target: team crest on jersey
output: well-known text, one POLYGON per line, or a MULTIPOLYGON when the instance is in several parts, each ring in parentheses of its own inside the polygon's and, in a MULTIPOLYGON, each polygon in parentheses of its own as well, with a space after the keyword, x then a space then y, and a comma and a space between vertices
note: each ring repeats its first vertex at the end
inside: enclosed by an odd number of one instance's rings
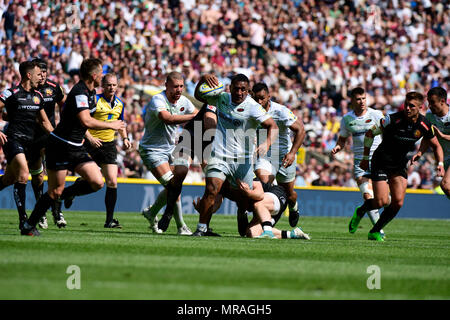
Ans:
POLYGON ((420 138, 421 137, 421 133, 420 130, 417 129, 414 133, 414 135, 416 138, 420 138))
POLYGON ((36 104, 40 104, 41 100, 40 102, 40 99, 36 96, 33 97, 33 102, 36 104))
POLYGON ((186 108, 182 107, 180 108, 180 112, 184 111, 185 109, 186 108))
POLYGON ((371 119, 367 119, 365 122, 365 123, 369 123, 373 121, 371 119))
POLYGON ((243 112, 244 110, 244 108, 239 108, 235 111, 239 112, 243 112))
POLYGON ((47 96, 51 96, 53 94, 53 90, 49 88, 46 88, 45 93, 47 96))

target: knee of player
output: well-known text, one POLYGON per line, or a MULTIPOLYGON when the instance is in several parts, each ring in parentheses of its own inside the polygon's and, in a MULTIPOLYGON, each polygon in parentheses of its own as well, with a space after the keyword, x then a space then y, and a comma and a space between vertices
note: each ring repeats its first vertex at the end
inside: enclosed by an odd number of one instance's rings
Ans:
POLYGON ((23 184, 27 184, 28 180, 28 173, 22 172, 20 172, 17 177, 17 182, 23 184))
POLYGON ((60 199, 63 192, 63 189, 61 188, 55 188, 57 189, 49 190, 48 189, 48 193, 51 198, 55 200, 60 199))
POLYGON ((444 193, 448 195, 450 192, 450 179, 443 179, 440 184, 441 188, 444 192, 444 193))
POLYGON ((109 180, 107 181, 106 182, 106 186, 109 188, 117 188, 117 181, 113 180, 109 180))
POLYGON ((91 181, 90 184, 93 190, 97 191, 101 189, 102 187, 103 189, 104 183, 103 179, 101 179, 99 180, 91 181))
POLYGON ((390 206, 391 208, 399 210, 403 205, 404 201, 404 199, 395 199, 395 200, 393 199, 390 204, 390 206))

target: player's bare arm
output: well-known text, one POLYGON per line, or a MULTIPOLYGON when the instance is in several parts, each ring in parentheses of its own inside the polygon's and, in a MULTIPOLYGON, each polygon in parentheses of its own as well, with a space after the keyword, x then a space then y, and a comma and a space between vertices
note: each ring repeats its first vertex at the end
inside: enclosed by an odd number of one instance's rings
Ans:
POLYGON ((90 111, 86 109, 78 113, 77 116, 79 119, 82 125, 89 129, 109 129, 118 130, 125 127, 125 125, 123 121, 119 120, 108 122, 100 121, 90 116, 90 111))
POLYGON ((295 160, 296 155, 298 151, 298 150, 303 143, 306 133, 305 133, 303 121, 297 118, 297 119, 289 128, 293 131, 294 135, 294 139, 293 144, 289 152, 284 157, 282 161, 284 167, 287 167, 291 165, 295 160))
POLYGON ((261 126, 266 129, 267 129, 267 139, 257 147, 255 151, 259 156, 263 156, 266 154, 273 142, 276 138, 278 134, 278 127, 274 120, 270 118, 261 123, 261 126))
POLYGON ((432 139, 429 139, 429 144, 431 147, 435 156, 436 162, 438 163, 436 167, 437 175, 437 176, 442 177, 443 177, 445 173, 443 159, 443 151, 441 146, 436 137, 435 135, 432 139))
POLYGON ((360 168, 364 170, 368 170, 369 166, 369 160, 370 150, 374 140, 374 137, 382 133, 382 126, 379 126, 375 125, 365 133, 364 142, 363 160, 361 160, 360 164, 360 168))
POLYGON ((260 182, 254 181, 253 185, 253 189, 251 189, 249 185, 241 180, 237 179, 238 186, 241 191, 245 194, 245 196, 254 201, 260 201, 264 199, 264 191, 260 182))
POLYGON ((85 136, 85 137, 91 145, 97 148, 98 148, 102 146, 102 140, 98 138, 93 137, 91 133, 87 130, 85 136))
MULTIPOLYGON (((0 145, 4 145, 7 141, 7 137, 1 130, 0 132, 0 145)), ((5 113, 1 113, 3 112, 4 104, 4 103, 0 101, 0 113, 4 114, 5 113)), ((7 120, 5 119, 3 118, 3 120, 7 120)))
POLYGON ((48 118, 46 113, 44 109, 41 109, 38 114, 38 119, 40 124, 44 130, 48 133, 52 132, 54 129, 49 119, 48 118))
POLYGON ((184 115, 175 115, 170 113, 169 111, 163 110, 158 113, 158 118, 162 120, 165 124, 170 125, 175 125, 184 123, 189 121, 193 119, 198 112, 197 108, 193 113, 184 115))
POLYGON ((438 138, 439 138, 450 141, 450 134, 445 134, 440 131, 437 127, 433 125, 433 128, 434 132, 438 138))
POLYGON ((334 154, 338 153, 340 151, 344 148, 346 143, 348 139, 348 137, 339 136, 335 147, 331 150, 331 153, 334 154))

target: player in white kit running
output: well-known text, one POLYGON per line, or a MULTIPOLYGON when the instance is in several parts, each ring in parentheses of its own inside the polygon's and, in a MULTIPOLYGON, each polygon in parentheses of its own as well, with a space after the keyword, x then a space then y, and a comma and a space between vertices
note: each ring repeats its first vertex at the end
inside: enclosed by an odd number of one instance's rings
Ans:
MULTIPOLYGON (((441 87, 434 87, 428 91, 427 96, 428 104, 430 109, 425 116, 431 123, 433 125, 433 129, 444 152, 444 161, 443 165, 445 170, 445 173, 440 185, 443 191, 450 200, 450 108, 447 102, 447 91, 441 87)), ((413 161, 417 160, 428 147, 427 140, 423 139, 418 153, 414 156, 413 161)))
POLYGON ((189 160, 182 157, 174 159, 173 155, 178 126, 193 119, 198 112, 190 100, 183 96, 184 80, 181 74, 177 72, 170 72, 167 77, 165 90, 153 96, 149 104, 145 107, 144 112, 145 131, 139 145, 139 153, 145 165, 165 188, 158 196, 154 204, 143 210, 143 214, 149 221, 153 232, 160 233, 167 230, 173 213, 177 224, 178 234, 187 235, 193 234, 183 221, 180 195, 183 181, 189 169, 189 160), (157 225, 157 213, 166 204, 166 211, 157 225))
POLYGON ((267 112, 255 101, 249 95, 249 80, 244 74, 239 74, 233 77, 230 88, 230 93, 225 92, 213 97, 202 97, 199 92, 200 86, 205 82, 211 87, 217 86, 218 82, 217 78, 213 74, 202 75, 195 91, 195 97, 202 102, 216 107, 217 117, 217 128, 211 151, 211 156, 205 169, 206 175, 206 183, 205 192, 199 204, 200 213, 199 222, 193 236, 219 236, 208 228, 211 217, 214 201, 225 179, 229 179, 232 186, 237 188, 237 178, 252 187, 253 177, 253 157, 254 151, 261 156, 267 152, 278 131, 277 125, 267 112), (255 149, 256 128, 260 125, 267 130, 267 139, 255 149))
POLYGON ((270 96, 268 86, 261 82, 254 85, 252 89, 252 96, 270 115, 276 123, 279 129, 278 139, 274 141, 266 155, 257 159, 255 165, 255 172, 258 178, 264 183, 272 184, 275 178, 279 186, 285 189, 288 196, 289 216, 289 222, 291 227, 295 227, 298 222, 299 216, 297 200, 297 194, 294 189, 294 184, 296 176, 296 156, 299 148, 302 144, 305 137, 303 122, 294 115, 292 111, 285 106, 272 101, 270 96), (291 142, 291 132, 293 132, 294 139, 291 142))
MULTIPOLYGON (((332 154, 336 154, 343 149, 349 137, 352 136, 353 144, 352 148, 354 155, 354 177, 363 196, 364 200, 370 199, 374 197, 371 180, 365 176, 370 173, 361 169, 359 165, 363 157, 365 133, 375 124, 379 125, 380 121, 384 116, 381 111, 366 107, 366 97, 365 90, 360 87, 356 87, 351 92, 351 107, 353 110, 344 115, 341 121, 339 137, 336 146, 331 150, 332 154)), ((378 208, 367 213, 373 225, 378 221, 379 217, 378 208)), ((381 136, 377 135, 374 139, 370 152, 370 159, 373 153, 381 142, 381 136)), ((383 230, 379 232, 384 235, 383 230)))

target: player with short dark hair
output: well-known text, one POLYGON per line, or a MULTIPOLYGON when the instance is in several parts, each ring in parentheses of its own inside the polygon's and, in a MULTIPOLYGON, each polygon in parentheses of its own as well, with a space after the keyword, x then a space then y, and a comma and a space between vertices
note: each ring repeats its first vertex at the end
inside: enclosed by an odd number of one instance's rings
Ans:
MULTIPOLYGON (((35 137, 31 147, 30 158, 29 162, 31 178, 31 183, 36 201, 38 200, 43 193, 44 179, 44 167, 43 158, 45 146, 50 135, 37 124, 36 123, 35 132, 35 137)), ((44 109, 53 128, 56 128, 55 115, 55 109, 57 103, 61 111, 66 98, 66 97, 61 87, 55 82, 49 79, 48 80, 47 64, 45 60, 38 58, 31 60, 38 64, 42 72, 42 80, 39 85, 38 90, 42 94, 44 102, 44 109)), ((56 208, 52 205, 52 211, 54 223, 60 228, 66 225, 66 222, 61 212, 60 208, 56 208)), ((39 226, 45 230, 48 226, 47 217, 44 215, 39 222, 39 226)), ((14 188, 16 191, 16 183, 14 188)))
POLYGON ((403 205, 407 184, 407 172, 406 168, 408 162, 407 153, 415 149, 415 143, 421 138, 426 139, 431 146, 438 162, 436 169, 438 176, 442 176, 444 171, 442 164, 443 153, 435 135, 431 123, 419 112, 424 100, 423 95, 417 92, 410 92, 406 95, 404 110, 388 115, 365 133, 363 159, 360 164, 361 169, 367 170, 369 166, 369 154, 375 135, 383 134, 383 140, 373 154, 371 161, 371 178, 373 182, 374 198, 365 200, 363 205, 356 208, 353 216, 349 224, 349 229, 356 229, 365 212, 385 206, 385 208, 379 219, 368 234, 368 240, 384 241, 380 232, 396 215, 403 205), (391 193, 391 200, 388 198, 391 193))
POLYGON ((62 111, 60 122, 50 136, 46 150, 46 160, 48 175, 48 191, 40 197, 30 217, 24 224, 21 234, 35 236, 41 235, 35 226, 51 205, 53 201, 70 201, 73 197, 92 193, 102 188, 104 183, 101 172, 98 167, 86 151, 83 145, 83 141, 87 129, 110 129, 117 130, 125 128, 123 121, 118 120, 110 122, 99 121, 91 116, 96 107, 96 95, 95 88, 101 84, 102 76, 102 62, 98 59, 87 59, 82 62, 80 69, 80 80, 71 90, 67 97, 65 105, 62 111), (65 188, 65 180, 68 170, 74 171, 82 177, 69 187, 65 188))
POLYGON ((305 132, 303 122, 295 116, 291 110, 285 106, 272 101, 267 85, 264 83, 256 83, 252 89, 252 97, 258 103, 268 112, 277 124, 279 131, 278 138, 272 145, 268 151, 266 156, 260 157, 256 160, 255 167, 255 173, 260 180, 264 183, 272 183, 276 179, 279 186, 283 187, 286 191, 288 195, 289 221, 291 227, 295 227, 299 219, 299 213, 297 201, 297 194, 294 189, 294 185, 296 174, 296 155, 305 138, 305 132), (293 133, 294 138, 291 142, 291 132, 293 133))
POLYGON ((44 100, 42 95, 37 89, 42 79, 42 70, 36 62, 26 61, 20 64, 19 69, 21 76, 21 82, 16 86, 2 92, 0 96, 0 111, 5 107, 7 114, 8 124, 4 132, 0 132, 0 145, 2 145, 7 161, 6 171, 4 175, 0 177, 0 190, 15 183, 14 196, 19 215, 19 227, 21 230, 27 217, 25 206, 26 196, 26 185, 28 180, 29 170, 30 153, 35 134, 35 126, 37 117, 45 132, 50 133, 53 129, 44 109, 44 100))
POLYGON ((212 74, 204 74, 197 85, 195 92, 196 99, 204 103, 215 106, 217 110, 217 124, 216 135, 212 145, 211 156, 205 169, 206 173, 206 183, 205 192, 199 204, 199 222, 193 236, 217 236, 219 235, 210 231, 209 224, 212 215, 211 211, 216 197, 222 185, 226 179, 231 179, 232 186, 237 188, 237 179, 244 181, 251 187, 253 178, 253 152, 261 156, 266 154, 277 134, 277 125, 264 108, 249 96, 249 79, 243 74, 235 75, 231 82, 230 93, 223 92, 215 97, 204 97, 200 95, 199 89, 203 83, 207 83, 212 89, 219 84, 217 77, 212 74), (256 137, 256 128, 260 125, 267 130, 267 139, 254 150, 253 142, 256 137))
MULTIPOLYGON (((438 140, 443 150, 444 156, 444 164, 445 173, 440 185, 443 191, 450 200, 450 108, 447 102, 447 91, 441 87, 434 87, 428 91, 427 96, 429 110, 425 116, 431 123, 438 140)), ((429 147, 426 140, 422 140, 418 153, 414 156, 413 161, 417 160, 429 147)))
MULTIPOLYGON (((106 209, 106 220, 104 226, 106 228, 120 228, 122 227, 117 219, 114 219, 114 211, 117 198, 117 174, 118 170, 117 161, 117 143, 115 137, 115 131, 111 129, 89 129, 86 133, 85 148, 93 159, 100 167, 106 183, 105 203, 106 209)), ((124 120, 124 104, 120 98, 116 96, 118 85, 117 75, 109 73, 104 75, 102 82, 103 93, 96 96, 96 109, 92 116, 97 120, 107 122, 118 120, 124 120)), ((126 128, 117 130, 120 136, 126 149, 130 148, 131 144, 127 136, 126 128)))

